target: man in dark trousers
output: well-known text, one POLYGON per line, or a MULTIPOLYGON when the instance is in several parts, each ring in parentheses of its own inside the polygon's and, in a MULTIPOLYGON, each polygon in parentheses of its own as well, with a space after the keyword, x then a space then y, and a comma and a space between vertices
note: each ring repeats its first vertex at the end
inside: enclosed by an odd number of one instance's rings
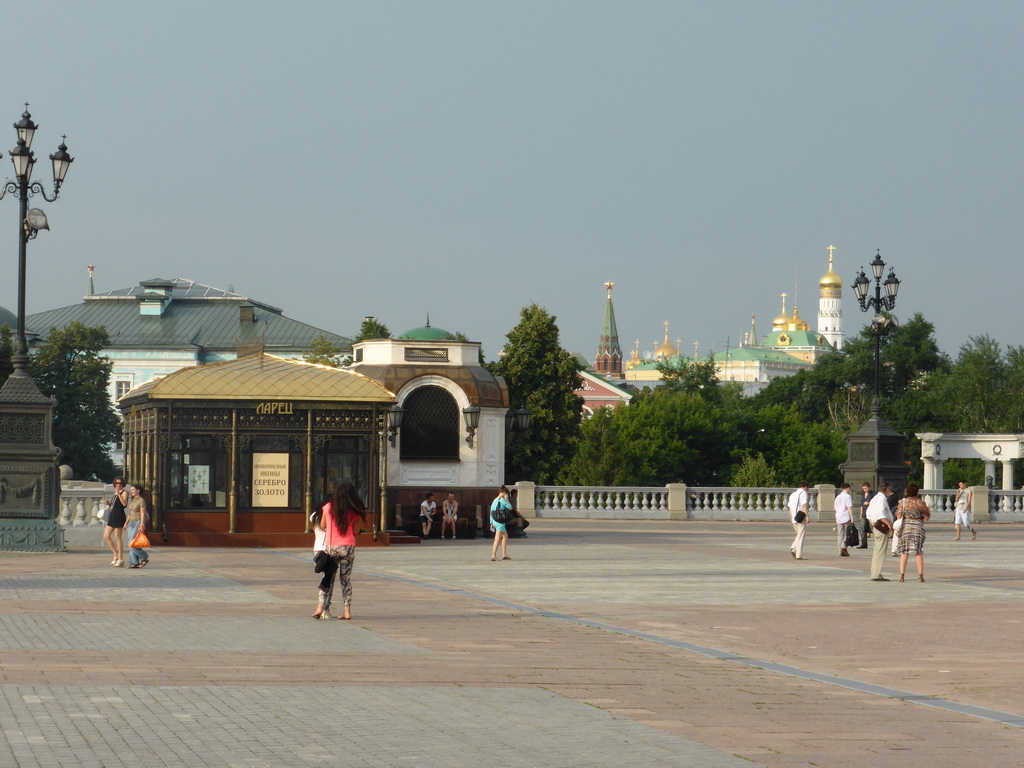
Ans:
POLYGON ((868 548, 867 541, 868 536, 871 532, 871 524, 867 518, 867 509, 871 500, 878 493, 872 490, 869 482, 865 481, 862 485, 862 499, 860 512, 861 532, 862 530, 861 541, 857 548, 868 548))

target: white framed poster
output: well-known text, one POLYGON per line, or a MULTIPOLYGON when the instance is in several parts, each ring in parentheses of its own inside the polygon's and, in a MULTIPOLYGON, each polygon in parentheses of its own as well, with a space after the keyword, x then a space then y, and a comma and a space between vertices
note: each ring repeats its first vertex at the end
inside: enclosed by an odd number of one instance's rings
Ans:
POLYGON ((209 465, 198 465, 188 464, 188 493, 195 495, 205 495, 209 493, 209 489, 210 469, 209 465))
POLYGON ((288 453, 252 453, 252 507, 287 507, 289 498, 289 461, 290 457, 288 453))

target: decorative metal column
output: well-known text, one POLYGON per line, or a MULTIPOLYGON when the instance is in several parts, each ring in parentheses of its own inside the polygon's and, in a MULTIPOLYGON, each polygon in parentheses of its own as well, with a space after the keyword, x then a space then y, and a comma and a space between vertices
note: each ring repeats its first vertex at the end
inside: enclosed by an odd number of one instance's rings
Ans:
POLYGON ((846 481, 858 492, 863 482, 868 482, 874 490, 883 482, 888 483, 899 494, 905 488, 909 472, 905 459, 906 436, 897 432, 881 418, 880 381, 880 337, 895 326, 895 320, 885 314, 894 308, 900 283, 891 268, 886 279, 881 281, 886 265, 878 252, 870 264, 875 282, 874 296, 868 296, 870 281, 862 268, 852 285, 862 311, 875 310, 871 327, 874 335, 874 390, 870 417, 857 431, 847 435, 848 459, 840 468, 846 481))
POLYGON ((27 243, 49 227, 43 210, 28 207, 29 198, 38 194, 51 203, 55 201, 72 160, 63 142, 50 158, 53 166, 54 187, 51 197, 40 183, 30 181, 35 159, 30 147, 37 127, 32 121, 27 106, 21 120, 14 124, 17 134, 17 147, 10 152, 16 179, 6 182, 0 193, 0 200, 10 192, 19 202, 18 246, 18 326, 12 358, 13 371, 0 392, 0 551, 64 551, 63 530, 57 523, 59 496, 58 448, 52 442, 53 401, 41 393, 28 372, 28 349, 25 327, 27 243))

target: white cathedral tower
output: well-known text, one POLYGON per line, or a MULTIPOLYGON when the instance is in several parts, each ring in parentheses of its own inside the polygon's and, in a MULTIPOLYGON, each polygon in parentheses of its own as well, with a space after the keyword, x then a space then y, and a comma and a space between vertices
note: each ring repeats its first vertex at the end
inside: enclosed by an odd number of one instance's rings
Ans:
POLYGON ((829 252, 829 270, 819 281, 819 305, 817 331, 831 344, 837 349, 841 349, 845 339, 842 328, 842 319, 841 300, 843 281, 833 269, 833 252, 836 247, 831 245, 827 248, 829 252))

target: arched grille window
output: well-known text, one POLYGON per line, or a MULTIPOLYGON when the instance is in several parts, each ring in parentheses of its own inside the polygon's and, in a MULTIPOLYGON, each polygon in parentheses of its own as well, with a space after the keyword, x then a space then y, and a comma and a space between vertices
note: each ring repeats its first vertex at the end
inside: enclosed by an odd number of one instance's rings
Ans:
POLYGON ((459 460, 459 410, 455 399, 443 388, 436 386, 425 386, 412 391, 401 405, 405 411, 400 436, 400 457, 404 460, 438 459, 459 460))

